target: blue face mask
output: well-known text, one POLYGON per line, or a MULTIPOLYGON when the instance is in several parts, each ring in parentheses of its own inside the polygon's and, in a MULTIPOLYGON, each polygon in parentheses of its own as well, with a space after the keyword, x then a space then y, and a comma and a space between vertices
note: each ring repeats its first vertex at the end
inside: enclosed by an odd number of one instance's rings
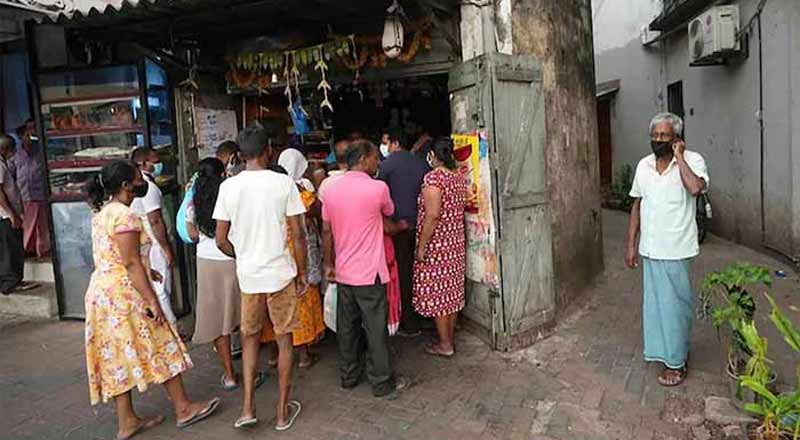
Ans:
POLYGON ((153 177, 157 177, 162 175, 164 166, 164 164, 160 162, 155 164, 154 163, 152 174, 153 177))

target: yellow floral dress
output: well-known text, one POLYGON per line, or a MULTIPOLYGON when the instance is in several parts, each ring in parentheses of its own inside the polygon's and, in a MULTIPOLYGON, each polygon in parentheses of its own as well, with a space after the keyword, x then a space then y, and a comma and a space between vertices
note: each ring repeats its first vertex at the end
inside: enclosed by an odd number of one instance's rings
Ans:
POLYGON ((92 242, 95 269, 85 296, 85 345, 91 405, 107 401, 136 387, 143 393, 151 383, 160 384, 190 368, 192 364, 184 346, 174 329, 168 323, 158 324, 146 315, 146 303, 143 296, 135 289, 122 262, 119 250, 114 239, 114 235, 127 232, 140 232, 140 253, 146 261, 151 241, 144 231, 140 218, 133 213, 129 207, 119 203, 110 203, 92 218, 92 242))
MULTIPOLYGON (((299 300, 297 308, 297 328, 292 334, 293 346, 301 346, 316 342, 325 330, 320 289, 319 284, 321 280, 321 267, 319 234, 309 214, 306 218, 307 239, 309 243, 309 248, 307 256, 309 277, 309 287, 306 293, 299 300)), ((307 210, 315 203, 316 197, 313 192, 302 190, 300 195, 307 210)), ((271 342, 276 339, 271 325, 265 325, 262 331, 261 342, 271 342)), ((291 239, 292 233, 291 228, 288 228, 288 244, 290 252, 294 255, 293 243, 291 239)))

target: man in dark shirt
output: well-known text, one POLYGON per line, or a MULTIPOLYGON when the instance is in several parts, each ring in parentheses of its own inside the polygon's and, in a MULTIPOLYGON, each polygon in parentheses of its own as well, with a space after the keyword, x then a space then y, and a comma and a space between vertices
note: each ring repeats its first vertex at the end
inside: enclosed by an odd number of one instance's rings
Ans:
POLYGON ((407 337, 415 337, 420 335, 420 317, 414 310, 412 305, 413 277, 413 269, 416 241, 417 203, 424 177, 429 168, 424 160, 420 159, 411 152, 403 134, 398 131, 390 131, 389 136, 389 155, 380 165, 379 177, 389 185, 391 197, 396 208, 393 220, 408 223, 408 229, 393 236, 396 255, 399 271, 402 300, 402 316, 400 328, 398 334, 407 337))

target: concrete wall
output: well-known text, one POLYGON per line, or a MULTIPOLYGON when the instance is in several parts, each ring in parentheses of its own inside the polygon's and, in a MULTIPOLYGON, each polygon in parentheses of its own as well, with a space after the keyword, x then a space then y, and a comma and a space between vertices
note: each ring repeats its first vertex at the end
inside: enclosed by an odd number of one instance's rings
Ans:
POLYGON ((596 117, 591 8, 589 0, 562 1, 546 0, 517 0, 512 7, 512 32, 514 53, 533 55, 542 61, 546 116, 546 164, 551 207, 556 298, 560 309, 579 294, 603 268, 600 210, 599 168, 596 117))
MULTIPOLYGON (((667 108, 667 84, 683 80, 687 146, 705 155, 711 174, 711 196, 714 208, 713 230, 720 235, 754 246, 762 245, 761 220, 761 149, 759 118, 759 67, 758 30, 754 27, 749 37, 750 58, 724 66, 689 67, 687 32, 681 30, 650 48, 644 48, 632 29, 647 24, 658 11, 658 3, 652 0, 650 12, 637 9, 642 0, 619 0, 600 9, 602 1, 595 4, 595 25, 597 82, 621 78, 621 86, 613 107, 613 157, 615 170, 624 164, 635 164, 638 159, 649 153, 647 123, 652 114, 667 108)), ((764 197, 766 244, 788 255, 800 254, 800 213, 798 182, 798 134, 800 123, 798 104, 798 41, 800 34, 800 3, 795 0, 773 0, 768 3, 762 16, 764 131, 764 197)), ((741 19, 743 26, 755 12, 757 0, 739 0, 741 19)))

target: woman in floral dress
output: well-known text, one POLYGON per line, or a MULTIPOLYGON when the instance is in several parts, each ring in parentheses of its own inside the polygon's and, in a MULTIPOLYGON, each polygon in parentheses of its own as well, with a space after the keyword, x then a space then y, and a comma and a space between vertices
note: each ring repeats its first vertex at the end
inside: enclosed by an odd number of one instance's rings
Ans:
POLYGON ((139 418, 132 407, 131 390, 136 387, 140 392, 145 392, 150 384, 164 384, 174 407, 177 427, 182 428, 204 419, 214 412, 219 403, 217 398, 203 402, 193 402, 187 397, 180 374, 193 365, 175 329, 166 321, 151 283, 151 279, 158 279, 160 274, 147 270, 147 259, 150 242, 139 217, 131 211, 130 205, 135 197, 141 197, 148 188, 135 164, 128 161, 118 161, 105 166, 88 186, 89 202, 95 212, 92 221, 92 241, 95 267, 85 298, 85 340, 87 367, 91 405, 114 399, 116 406, 118 421, 117 439, 128 439, 140 431, 164 422, 164 417, 139 418))
MULTIPOLYGON (((297 329, 292 332, 293 347, 300 347, 298 368, 310 368, 318 359, 318 355, 310 350, 310 346, 318 341, 325 331, 320 290, 320 284, 322 280, 321 261, 321 247, 318 223, 319 207, 313 184, 304 176, 308 167, 308 162, 301 152, 293 148, 288 148, 280 154, 278 163, 297 184, 302 199, 307 211, 305 222, 307 242, 308 289, 304 295, 299 299, 297 309, 297 329)), ((264 326, 261 341, 265 343, 273 342, 275 338, 272 326, 264 326)), ((270 349, 268 362, 270 366, 277 366, 277 351, 273 343, 270 349)), ((287 240, 291 253, 294 254, 293 240, 287 240)), ((287 228, 289 237, 295 232, 287 228)))
POLYGON ((465 223, 466 180, 456 169, 452 143, 449 138, 441 138, 435 142, 427 157, 427 161, 433 170, 425 176, 418 202, 417 247, 414 271, 413 304, 416 311, 421 315, 435 320, 439 341, 428 345, 424 348, 428 354, 449 357, 454 354, 454 334, 457 314, 465 305, 465 270, 466 254, 465 223))

